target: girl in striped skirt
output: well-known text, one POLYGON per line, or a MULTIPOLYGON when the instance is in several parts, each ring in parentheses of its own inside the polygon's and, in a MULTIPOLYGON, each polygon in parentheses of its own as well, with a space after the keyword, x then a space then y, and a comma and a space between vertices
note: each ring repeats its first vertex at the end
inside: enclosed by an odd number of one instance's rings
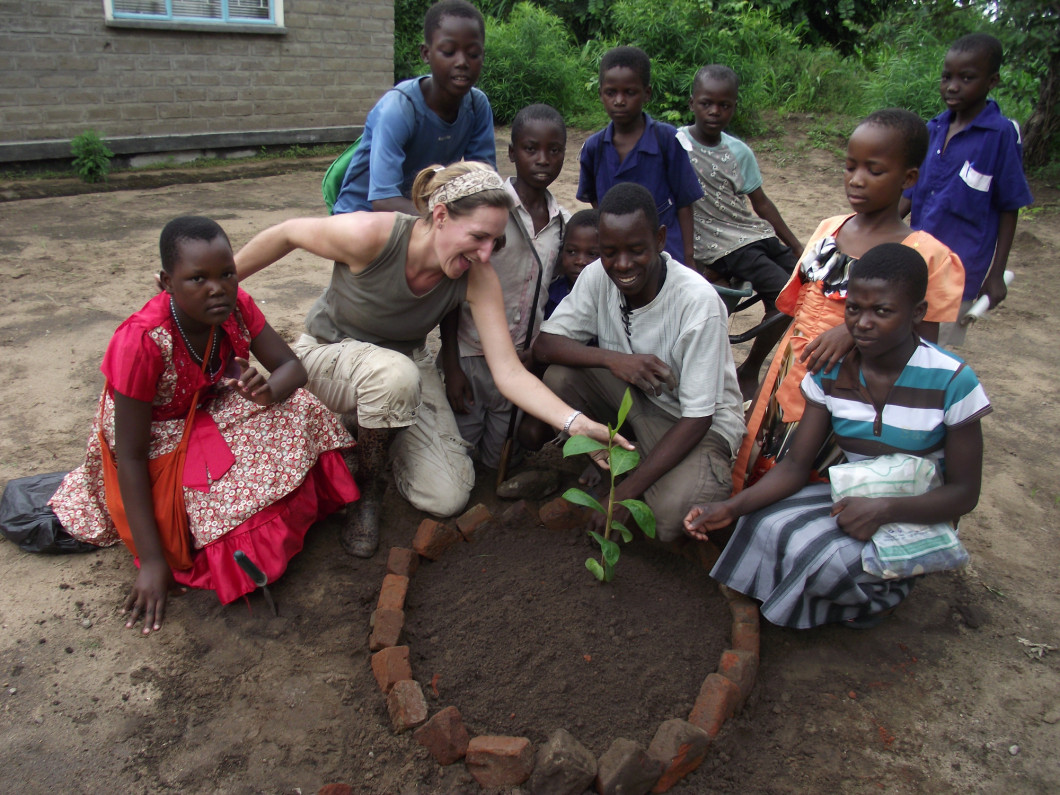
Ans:
POLYGON ((806 374, 801 387, 807 405, 787 456, 753 486, 722 502, 693 506, 684 521, 687 534, 699 540, 739 519, 734 535, 710 574, 728 587, 762 601, 762 614, 774 624, 801 629, 838 621, 859 629, 875 625, 909 594, 913 579, 884 580, 863 571, 861 551, 881 525, 894 522, 925 524, 953 520, 976 507, 980 491, 982 460, 981 418, 991 410, 989 402, 974 373, 959 358, 918 337, 914 329, 926 312, 927 265, 916 249, 889 242, 873 248, 852 266, 845 307, 845 322, 856 346, 830 373, 806 374), (828 483, 808 483, 815 453, 831 430, 849 462, 897 452, 930 458, 943 474, 943 485, 920 496, 879 498, 847 497, 833 503, 828 483))

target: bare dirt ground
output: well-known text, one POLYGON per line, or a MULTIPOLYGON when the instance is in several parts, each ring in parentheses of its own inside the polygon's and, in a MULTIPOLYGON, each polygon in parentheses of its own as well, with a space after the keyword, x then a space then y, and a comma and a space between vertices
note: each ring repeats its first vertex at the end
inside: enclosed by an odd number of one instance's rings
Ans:
MULTIPOLYGON (((892 619, 867 633, 829 627, 801 633, 764 626, 759 684, 742 713, 726 725, 703 766, 674 792, 1056 792, 1060 786, 1060 651, 1060 546, 1056 541, 1060 488, 1055 451, 1060 440, 1060 320, 1053 304, 1060 239, 1057 192, 1035 184, 1039 208, 1021 220, 1011 265, 1018 275, 1005 306, 974 328, 962 352, 979 374, 996 409, 985 421, 986 452, 982 500, 961 527, 973 560, 966 571, 925 578, 892 619)), ((327 782, 347 782, 363 793, 475 792, 461 765, 440 769, 408 735, 393 736, 368 664, 367 625, 384 567, 383 555, 361 562, 341 553, 335 516, 317 529, 274 591, 282 614, 272 618, 260 596, 223 608, 206 592, 175 600, 162 633, 148 638, 124 629, 118 610, 135 569, 121 547, 71 557, 39 557, 0 545, 0 792, 311 793, 327 782)), ((237 246, 267 225, 297 214, 320 214, 319 169, 221 182, 0 203, 0 480, 78 465, 102 381, 97 367, 113 328, 151 296, 160 227, 178 213, 199 213, 217 218, 237 246)), ((691 705, 689 687, 715 668, 718 649, 694 629, 675 629, 662 610, 647 627, 571 616, 563 587, 548 588, 527 575, 525 597, 547 600, 555 609, 529 626, 506 622, 485 629, 512 645, 553 657, 586 654, 569 622, 585 620, 585 643, 602 634, 645 661, 644 667, 592 665, 551 691, 536 691, 512 708, 517 729, 539 743, 555 728, 617 723, 630 738, 646 743, 658 722, 691 705), (567 718, 563 694, 602 680, 611 684, 594 706, 567 718)), ((768 191, 797 235, 807 238, 821 218, 845 211, 839 158, 792 133, 756 144, 768 191)), ((276 328, 289 339, 299 332, 305 311, 327 281, 330 264, 295 254, 246 284, 276 328)), ((700 572, 661 564, 635 544, 620 563, 614 598, 644 605, 652 577, 676 577, 686 602, 717 599, 712 584, 700 572)), ((426 687, 446 658, 444 650, 476 641, 446 619, 444 603, 433 628, 417 629, 414 674, 426 687)), ((502 545, 483 572, 451 564, 452 592, 473 602, 491 567, 524 565, 502 545)), ((420 517, 390 493, 383 547, 408 544, 420 517)), ((593 588, 580 564, 588 548, 574 538, 543 538, 572 550, 566 580, 580 590, 593 588)), ((572 136, 565 170, 554 192, 573 209, 580 136, 572 136)), ((479 672, 475 689, 531 680, 540 657, 527 654, 519 677, 479 672)), ((504 715, 465 714, 472 732, 506 730, 504 715)), ((487 473, 473 497, 495 506, 487 473)), ((444 671, 431 710, 448 703, 444 671)), ((410 610, 431 601, 412 592, 410 610)))

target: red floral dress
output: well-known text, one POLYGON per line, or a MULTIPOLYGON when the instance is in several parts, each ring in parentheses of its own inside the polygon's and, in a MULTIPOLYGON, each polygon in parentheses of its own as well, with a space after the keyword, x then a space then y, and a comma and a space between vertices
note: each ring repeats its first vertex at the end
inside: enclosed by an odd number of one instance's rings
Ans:
MULTIPOLYGON (((160 293, 118 327, 107 349, 101 368, 108 381, 89 437, 85 463, 66 477, 50 503, 63 526, 76 539, 103 546, 120 540, 105 506, 98 429, 114 449, 113 391, 153 404, 149 453, 152 458, 170 451, 179 443, 194 394, 200 389, 184 473, 184 494, 195 551, 192 569, 173 572, 178 583, 214 590, 225 604, 254 589, 252 581, 234 562, 233 553, 240 548, 272 581, 282 574, 291 558, 300 551, 309 526, 360 496, 339 451, 354 443, 336 416, 302 388, 281 403, 263 408, 220 384, 225 367, 208 379, 190 356, 171 315, 168 294, 160 293)), ((251 342, 265 326, 266 320, 249 295, 239 289, 236 310, 217 328, 222 362, 249 356, 251 342)))

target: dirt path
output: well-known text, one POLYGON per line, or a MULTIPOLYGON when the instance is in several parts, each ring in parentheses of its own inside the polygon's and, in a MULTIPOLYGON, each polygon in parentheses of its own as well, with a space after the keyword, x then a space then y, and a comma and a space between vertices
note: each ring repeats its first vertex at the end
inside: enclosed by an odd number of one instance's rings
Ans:
MULTIPOLYGON (((869 633, 830 628, 801 633, 764 627, 760 681, 743 713, 725 727, 705 765, 674 792, 1048 792, 1060 781, 1060 651, 1035 658, 1021 640, 1060 647, 1060 554, 1054 532, 1060 513, 1060 481, 1053 455, 1060 441, 1058 319, 1051 265, 1060 254, 1057 194, 1035 185, 1038 202, 1052 205, 1022 221, 1011 263, 1019 274, 1004 308, 974 329, 963 353, 979 374, 996 409, 984 423, 986 454, 983 500, 962 526, 973 564, 965 572, 927 577, 893 619, 869 633)), ((340 552, 334 518, 320 526, 274 590, 282 615, 272 619, 259 599, 221 609, 211 595, 196 593, 175 602, 163 633, 147 639, 123 629, 117 610, 134 570, 120 548, 66 558, 35 557, 0 543, 0 790, 25 792, 315 792, 324 782, 345 781, 364 793, 473 792, 461 765, 439 769, 411 738, 392 736, 367 661, 366 627, 385 562, 352 560, 340 552)), ((112 329, 151 295, 159 229, 173 216, 193 212, 216 217, 237 246, 269 223, 321 210, 318 174, 305 172, 224 182, 0 203, 0 403, 0 480, 77 465, 101 385, 98 365, 112 329)), ((806 239, 822 217, 845 211, 839 160, 793 136, 757 145, 768 191, 795 232, 806 239)), ((328 276, 328 264, 295 254, 247 283, 276 328, 290 339, 328 276)), ((698 637, 679 638, 675 649, 645 639, 649 654, 682 669, 714 670, 715 651, 697 659, 698 637)), ((383 545, 407 544, 420 517, 390 494, 383 545)), ((573 202, 579 139, 573 139, 557 195, 570 208, 573 202)), ((560 654, 549 625, 511 640, 560 654)), ((549 733, 555 706, 543 699, 531 706, 539 719, 535 743, 549 733)), ((635 671, 621 689, 650 701, 635 671)), ((563 600, 556 600, 555 622, 565 620, 563 600)), ((433 672, 413 670, 426 685, 433 672)), ((574 544, 576 571, 584 550, 574 544)), ((488 500, 485 482, 475 497, 488 500)))

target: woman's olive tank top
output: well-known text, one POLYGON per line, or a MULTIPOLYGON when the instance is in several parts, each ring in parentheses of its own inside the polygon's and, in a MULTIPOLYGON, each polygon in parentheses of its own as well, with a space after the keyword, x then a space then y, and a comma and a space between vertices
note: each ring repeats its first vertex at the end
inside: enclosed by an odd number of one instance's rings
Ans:
POLYGON ((382 251, 361 273, 355 274, 344 264, 335 262, 330 284, 310 309, 306 319, 307 332, 323 343, 335 343, 347 337, 408 354, 425 344, 426 336, 448 312, 464 300, 467 287, 467 274, 456 280, 445 278, 426 294, 417 297, 408 286, 405 271, 409 240, 417 217, 398 213, 389 239, 382 251))

